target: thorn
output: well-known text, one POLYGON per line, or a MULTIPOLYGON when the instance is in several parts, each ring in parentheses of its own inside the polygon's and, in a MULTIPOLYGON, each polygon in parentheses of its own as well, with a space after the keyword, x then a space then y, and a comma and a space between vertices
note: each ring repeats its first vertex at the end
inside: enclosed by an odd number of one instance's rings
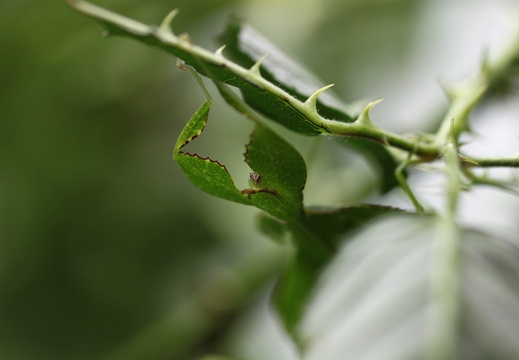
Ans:
POLYGON ((454 117, 452 117, 450 123, 449 142, 450 141, 454 143, 455 139, 454 132, 455 128, 454 127, 454 117))
POLYGON ((169 34, 170 35, 174 35, 171 25, 173 20, 177 15, 179 13, 179 9, 174 9, 165 17, 160 26, 160 30, 169 34))
POLYGON ((448 137, 445 145, 443 151, 443 156, 445 157, 448 149, 455 149, 450 152, 456 152, 454 153, 458 154, 458 147, 456 142, 454 121, 454 117, 452 117, 450 123, 450 128, 448 137))
POLYGON ((215 51, 215 56, 220 57, 224 57, 223 52, 223 51, 226 47, 226 45, 224 45, 222 46, 215 51))
POLYGON ((334 84, 330 84, 321 88, 316 91, 305 101, 305 105, 311 109, 312 110, 317 111, 317 106, 316 108, 318 96, 326 90, 334 86, 334 84))
POLYGON ((268 55, 269 54, 265 54, 251 67, 249 71, 253 73, 253 74, 261 77, 261 74, 260 69, 263 62, 268 55))
POLYGON ((459 158, 461 162, 470 164, 475 165, 479 165, 479 163, 477 161, 463 155, 459 154, 459 158))
POLYGON ((369 114, 372 108, 383 100, 383 98, 379 98, 379 99, 373 101, 367 104, 365 108, 362 111, 357 121, 358 122, 364 125, 369 126, 375 126, 375 125, 371 119, 369 114))

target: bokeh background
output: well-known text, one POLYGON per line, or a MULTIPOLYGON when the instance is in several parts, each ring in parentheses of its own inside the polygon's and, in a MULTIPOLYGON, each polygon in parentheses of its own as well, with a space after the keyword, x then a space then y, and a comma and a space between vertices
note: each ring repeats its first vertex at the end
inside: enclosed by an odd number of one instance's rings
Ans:
MULTIPOLYGON (((181 128, 205 98, 190 75, 177 69, 173 57, 125 39, 101 39, 101 29, 95 22, 74 12, 63 1, 5 0, 0 3, 0 359, 16 360, 105 359, 189 360, 214 353, 252 360, 294 360, 294 351, 268 306, 268 296, 286 250, 270 241, 255 229, 257 210, 218 200, 198 191, 184 177, 171 159, 173 146, 181 128)), ((346 101, 384 97, 385 101, 372 112, 376 122, 389 129, 401 132, 432 129, 448 104, 437 79, 456 80, 476 70, 486 48, 492 56, 506 41, 517 21, 517 1, 457 0, 100 0, 95 3, 147 23, 158 23, 173 7, 182 9, 174 25, 176 32, 189 32, 196 43, 213 50, 219 47, 214 40, 231 14, 239 14, 314 71, 346 101)), ((376 174, 362 161, 326 140, 310 177, 306 196, 308 204, 349 204, 364 198, 375 200, 376 174)), ((207 130, 195 150, 223 161, 244 187, 248 174, 242 155, 251 125, 216 100, 207 130)), ((519 105, 516 94, 510 94, 477 110, 474 129, 492 142, 476 138, 475 155, 508 155, 517 151, 519 105)), ((485 188, 464 201, 461 215, 464 221, 506 233, 517 233, 517 201, 508 195, 485 188), (486 201, 485 213, 474 211, 475 202, 486 201)), ((409 206, 408 201, 397 191, 381 201, 409 206)), ((303 150, 313 146, 304 138, 285 134, 303 150)))

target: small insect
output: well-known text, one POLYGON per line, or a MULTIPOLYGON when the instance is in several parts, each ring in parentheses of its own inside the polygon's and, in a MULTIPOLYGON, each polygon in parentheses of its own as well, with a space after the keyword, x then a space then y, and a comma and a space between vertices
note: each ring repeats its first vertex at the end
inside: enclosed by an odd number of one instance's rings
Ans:
POLYGON ((241 191, 242 194, 246 194, 249 199, 251 198, 251 195, 261 193, 266 193, 277 196, 277 192, 268 188, 268 183, 261 175, 256 172, 250 172, 248 182, 251 188, 245 189, 241 191))
POLYGON ((249 175, 249 185, 252 187, 257 187, 257 185, 259 185, 262 179, 262 176, 259 174, 255 172, 251 172, 249 175))

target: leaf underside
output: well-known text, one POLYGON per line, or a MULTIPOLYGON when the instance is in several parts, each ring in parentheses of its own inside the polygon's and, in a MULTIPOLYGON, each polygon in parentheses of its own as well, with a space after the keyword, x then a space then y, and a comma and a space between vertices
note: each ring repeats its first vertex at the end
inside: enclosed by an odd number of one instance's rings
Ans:
MULTIPOLYGON (((388 218, 371 225, 345 246, 320 278, 298 332, 305 351, 305 359, 314 360, 356 359, 360 360, 373 359, 399 360, 404 359, 438 359, 429 350, 429 336, 435 332, 436 319, 431 318, 431 309, 441 307, 431 292, 430 284, 432 263, 438 234, 436 221, 431 220, 398 216, 388 218)), ((505 241, 489 237, 481 233, 467 230, 462 232, 458 273, 451 274, 459 280, 459 294, 455 294, 460 309, 458 316, 446 317, 454 322, 457 359, 477 360, 490 359, 519 359, 519 343, 517 337, 519 320, 519 249, 505 241)))
MULTIPOLYGON (((347 208, 316 208, 306 209, 304 214, 297 223, 288 225, 285 229, 291 233, 292 243, 295 247, 293 255, 281 277, 274 294, 274 303, 287 331, 298 341, 297 327, 304 313, 309 296, 313 290, 322 270, 328 265, 335 255, 340 243, 345 241, 345 237, 375 218, 392 214, 406 214, 404 211, 390 207, 366 205, 347 208)), ((269 225, 268 230, 278 239, 284 234, 269 220, 262 220, 269 225)))

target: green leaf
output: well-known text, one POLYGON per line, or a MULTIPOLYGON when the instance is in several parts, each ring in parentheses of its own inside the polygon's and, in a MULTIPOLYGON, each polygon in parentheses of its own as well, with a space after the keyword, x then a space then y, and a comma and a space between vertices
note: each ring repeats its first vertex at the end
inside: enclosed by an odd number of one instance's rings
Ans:
POLYGON ((366 359, 468 359, 519 359, 519 344, 516 337, 519 326, 519 249, 510 243, 475 231, 461 230, 459 236, 458 255, 448 259, 456 266, 437 269, 437 257, 445 255, 437 246, 444 240, 437 220, 405 216, 396 216, 377 221, 349 241, 319 279, 298 331, 307 360, 366 359), (448 357, 443 355, 444 347, 436 347, 438 338, 453 346, 452 352, 448 357), (447 291, 451 282, 456 284, 454 291, 447 291), (433 284, 437 279, 443 279, 446 283, 433 284), (436 276, 435 271, 443 272, 441 277, 436 276), (450 304, 445 306, 446 298, 450 304))
POLYGON ((293 252, 292 257, 282 275, 274 293, 274 303, 287 331, 298 341, 297 327, 301 318, 310 295, 319 277, 321 271, 333 257, 341 240, 344 242, 345 236, 377 217, 390 214, 404 213, 404 211, 389 207, 364 205, 355 207, 330 209, 326 208, 317 208, 305 209, 304 216, 294 223, 290 223, 285 226, 292 235, 293 252))
POLYGON ((312 291, 313 287, 320 275, 320 271, 323 267, 331 258, 331 254, 316 245, 314 253, 295 249, 293 254, 286 265, 276 285, 272 300, 276 310, 283 324, 285 329, 292 337, 295 342, 299 344, 300 340, 297 328, 304 310, 307 305, 309 295, 312 291))
MULTIPOLYGON (((229 23, 225 31, 219 38, 220 44, 226 46, 226 54, 237 63, 245 67, 250 67, 257 63, 261 60, 261 73, 264 78, 280 87, 301 101, 305 101, 318 89, 322 88, 324 83, 302 65, 294 60, 261 34, 254 28, 237 17, 233 17, 229 23)), ((330 92, 325 92, 318 97, 317 104, 317 111, 326 118, 349 122, 354 121, 354 110, 346 106, 330 92)), ((245 95, 246 100, 249 95, 245 95)))
MULTIPOLYGON (((245 153, 245 160, 253 171, 250 175, 250 188, 241 191, 237 189, 231 176, 225 167, 218 162, 209 158, 202 158, 195 154, 186 153, 182 149, 194 139, 201 134, 207 122, 211 103, 210 97, 206 94, 208 99, 195 113, 188 122, 179 136, 174 149, 174 158, 185 174, 198 188, 215 196, 228 200, 240 203, 253 205, 278 218, 286 220, 297 219, 302 214, 303 200, 303 190, 306 180, 306 166, 302 157, 291 145, 264 126, 257 123, 245 153)), ((234 105, 243 111, 248 111, 238 102, 234 105)), ((202 82, 200 81, 201 88, 206 92, 202 82)), ((233 100, 230 94, 229 100, 233 100)))
POLYGON ((306 165, 301 155, 286 141, 267 128, 258 124, 252 135, 245 154, 245 160, 254 172, 251 176, 255 176, 253 187, 250 189, 252 193, 251 198, 255 206, 265 210, 276 217, 288 220, 297 218, 302 214, 303 198, 303 191, 306 180, 306 165))
POLYGON ((211 102, 207 100, 195 113, 180 134, 175 146, 174 157, 188 178, 199 188, 213 195, 236 202, 253 205, 284 221, 263 217, 262 225, 276 238, 281 239, 288 229, 296 238, 296 255, 280 281, 277 292, 277 305, 288 329, 294 329, 305 303, 307 295, 316 279, 318 269, 329 259, 330 253, 324 244, 314 239, 314 235, 299 224, 303 213, 303 190, 306 180, 306 166, 302 157, 291 145, 264 126, 257 124, 247 148, 245 159, 253 171, 250 176, 251 188, 240 191, 236 188, 230 175, 224 166, 213 160, 182 152, 183 147, 202 133, 207 121, 211 102))
POLYGON ((236 187, 230 175, 225 166, 216 161, 209 158, 202 158, 198 156, 184 153, 180 153, 174 158, 188 179, 200 189, 210 194, 227 200, 245 204, 249 203, 245 197, 236 187))
POLYGON ((273 299, 277 311, 280 316, 287 331, 298 341, 298 336, 296 330, 312 290, 319 277, 321 271, 332 258, 340 240, 348 233, 352 232, 376 217, 389 214, 405 213, 401 210, 389 207, 366 205, 356 207, 331 209, 327 208, 317 208, 305 209, 304 216, 294 223, 283 223, 270 217, 261 216, 260 229, 275 240, 279 241, 286 238, 286 233, 290 232, 292 236, 293 253, 277 284, 273 299))
POLYGON ((201 134, 205 127, 207 122, 210 109, 212 103, 211 100, 207 100, 195 113, 188 122, 185 126, 177 139, 174 150, 175 154, 179 153, 183 147, 201 134))
POLYGON ((201 106, 191 118, 179 136, 176 143, 173 157, 188 179, 200 189, 212 195, 228 200, 244 204, 250 203, 245 196, 236 188, 235 184, 226 168, 218 162, 209 158, 202 158, 195 154, 190 154, 182 151, 182 148, 188 144, 192 139, 200 135, 205 127, 208 118, 211 102, 208 100, 201 106))

